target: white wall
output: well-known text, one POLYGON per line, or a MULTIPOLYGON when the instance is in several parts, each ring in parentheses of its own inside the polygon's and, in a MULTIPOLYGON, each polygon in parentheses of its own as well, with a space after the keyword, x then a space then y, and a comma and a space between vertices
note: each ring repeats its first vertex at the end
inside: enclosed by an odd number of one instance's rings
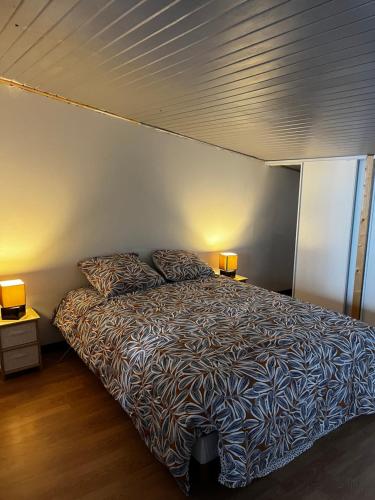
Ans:
POLYGON ((216 265, 218 251, 234 250, 239 252, 240 273, 248 276, 253 283, 273 289, 285 289, 285 259, 290 260, 290 244, 284 233, 282 212, 290 210, 287 203, 279 204, 281 198, 285 200, 292 178, 253 159, 183 138, 12 88, 1 86, 0 91, 0 172, 1 194, 0 261, 0 279, 18 277, 26 282, 28 302, 42 315, 42 342, 58 341, 59 335, 49 326, 49 318, 65 292, 84 283, 75 263, 83 257, 133 249, 144 255, 157 248, 187 248, 201 253, 212 265, 216 265))

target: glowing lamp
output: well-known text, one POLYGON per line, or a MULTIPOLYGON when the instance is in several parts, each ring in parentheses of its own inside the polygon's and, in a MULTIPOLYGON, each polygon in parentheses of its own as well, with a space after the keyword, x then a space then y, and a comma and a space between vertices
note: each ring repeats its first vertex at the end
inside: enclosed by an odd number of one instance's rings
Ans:
POLYGON ((223 275, 231 277, 235 277, 238 266, 238 257, 236 253, 230 252, 222 252, 219 256, 219 264, 220 274, 223 275))
POLYGON ((17 279, 15 280, 0 281, 0 295, 1 317, 4 320, 16 320, 25 315, 26 309, 26 301, 25 286, 22 280, 17 279))

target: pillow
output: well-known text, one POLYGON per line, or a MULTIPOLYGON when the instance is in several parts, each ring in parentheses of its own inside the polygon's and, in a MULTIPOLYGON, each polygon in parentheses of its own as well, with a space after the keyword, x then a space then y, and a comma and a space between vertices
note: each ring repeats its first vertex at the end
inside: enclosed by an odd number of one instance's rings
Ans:
POLYGON ((211 267, 200 259, 195 253, 182 250, 157 250, 152 254, 153 261, 156 267, 168 281, 180 281, 196 279, 202 277, 213 276, 214 272, 211 267))
POLYGON ((108 298, 131 292, 144 290, 158 286, 166 282, 161 275, 154 270, 147 264, 139 259, 138 255, 133 253, 118 254, 107 256, 97 257, 93 257, 78 263, 78 266, 91 284, 99 293, 108 298))

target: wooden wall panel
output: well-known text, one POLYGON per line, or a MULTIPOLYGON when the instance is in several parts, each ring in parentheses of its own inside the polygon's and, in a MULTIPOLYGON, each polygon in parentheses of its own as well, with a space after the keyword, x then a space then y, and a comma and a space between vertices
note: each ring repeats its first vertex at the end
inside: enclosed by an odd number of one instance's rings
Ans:
POLYGON ((366 162, 364 180, 362 205, 358 240, 356 262, 353 296, 351 314, 354 318, 359 319, 361 316, 361 308, 365 273, 366 257, 370 218, 374 173, 374 155, 368 155, 366 162))

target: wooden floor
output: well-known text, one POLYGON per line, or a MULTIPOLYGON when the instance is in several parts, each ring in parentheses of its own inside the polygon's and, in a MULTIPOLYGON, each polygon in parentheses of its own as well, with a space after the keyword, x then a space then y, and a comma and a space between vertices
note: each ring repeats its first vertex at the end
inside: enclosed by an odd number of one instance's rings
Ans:
MULTIPOLYGON (((119 499, 185 499, 166 469, 153 458, 139 437, 128 417, 72 351, 60 364, 61 348, 44 354, 44 371, 32 371, 10 378, 5 382, 0 382, 0 500, 119 499)), ((375 499, 375 416, 358 418, 316 443, 314 447, 289 465, 265 478, 255 481, 247 488, 232 490, 216 485, 215 468, 203 479, 194 478, 192 499, 287 500, 375 499)))

